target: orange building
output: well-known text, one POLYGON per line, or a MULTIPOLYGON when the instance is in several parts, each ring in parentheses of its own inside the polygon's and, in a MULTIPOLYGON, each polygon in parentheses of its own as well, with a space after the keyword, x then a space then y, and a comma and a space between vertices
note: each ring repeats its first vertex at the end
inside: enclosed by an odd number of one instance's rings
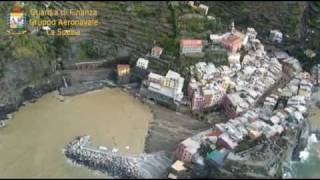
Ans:
POLYGON ((232 34, 226 37, 222 38, 222 43, 225 48, 231 50, 232 52, 236 52, 240 50, 242 45, 242 41, 240 37, 236 35, 232 34))
POLYGON ((202 49, 203 45, 202 40, 196 39, 182 39, 180 42, 180 50, 182 54, 194 53, 198 53, 202 52, 202 49))
POLYGON ((127 64, 118 64, 117 67, 117 83, 120 84, 124 84, 129 83, 130 77, 130 66, 127 64))

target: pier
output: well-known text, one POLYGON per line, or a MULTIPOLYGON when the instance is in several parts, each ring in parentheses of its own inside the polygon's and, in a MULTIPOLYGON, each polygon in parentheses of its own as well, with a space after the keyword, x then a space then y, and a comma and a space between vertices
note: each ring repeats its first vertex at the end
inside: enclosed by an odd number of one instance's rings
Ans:
POLYGON ((67 158, 71 159, 75 163, 83 165, 88 167, 94 170, 98 170, 114 177, 127 178, 133 179, 138 178, 166 178, 168 171, 168 169, 172 163, 172 161, 164 151, 159 152, 150 154, 146 154, 144 153, 140 155, 134 156, 121 155, 121 154, 111 151, 110 149, 104 150, 97 148, 91 146, 90 136, 78 136, 65 147, 64 152, 67 158))

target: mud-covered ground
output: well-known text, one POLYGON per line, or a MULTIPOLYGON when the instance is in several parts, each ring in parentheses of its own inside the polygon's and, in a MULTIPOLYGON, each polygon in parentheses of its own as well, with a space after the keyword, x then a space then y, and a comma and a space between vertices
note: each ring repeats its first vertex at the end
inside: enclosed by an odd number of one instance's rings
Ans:
POLYGON ((149 153, 164 150, 169 152, 173 152, 176 148, 179 143, 180 142, 188 137, 193 135, 200 131, 208 129, 210 126, 207 122, 196 120, 187 115, 176 112, 156 104, 149 104, 154 114, 154 117, 149 124, 148 136, 147 136, 145 144, 145 152, 149 153))

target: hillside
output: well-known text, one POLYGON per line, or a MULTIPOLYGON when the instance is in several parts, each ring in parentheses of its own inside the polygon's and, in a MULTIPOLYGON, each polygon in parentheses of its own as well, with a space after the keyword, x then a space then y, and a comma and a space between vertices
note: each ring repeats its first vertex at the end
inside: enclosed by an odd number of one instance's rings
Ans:
MULTIPOLYGON (((45 36, 44 32, 18 36, 10 36, 6 33, 7 23, 4 18, 0 18, 0 104, 11 103, 15 105, 22 100, 20 96, 29 85, 36 86, 53 79, 58 75, 53 69, 57 58, 61 58, 66 63, 104 59, 128 59, 130 63, 134 63, 139 57, 148 53, 155 42, 164 48, 164 57, 171 57, 166 59, 173 69, 179 70, 181 65, 185 66, 189 62, 178 62, 178 41, 184 37, 206 39, 208 34, 225 31, 233 19, 238 28, 253 27, 257 30, 260 39, 267 39, 269 31, 273 29, 280 29, 285 36, 283 45, 278 45, 286 49, 300 60, 306 69, 319 61, 320 47, 319 39, 320 33, 320 2, 314 2, 229 2, 218 1, 202 2, 210 7, 209 15, 215 17, 214 21, 201 16, 183 2, 150 1, 98 2, 89 2, 53 1, 49 7, 55 9, 65 8, 84 9, 97 9, 100 23, 98 27, 81 29, 82 36, 63 38, 45 36), (303 52, 308 49, 313 50, 317 55, 313 58, 308 58, 303 52)), ((1 2, 0 11, 1 17, 7 17, 14 2, 1 2)), ((41 2, 27 2, 24 7, 27 11, 33 8, 45 8, 41 2)), ((157 66, 161 69, 156 63, 150 66, 157 66)))

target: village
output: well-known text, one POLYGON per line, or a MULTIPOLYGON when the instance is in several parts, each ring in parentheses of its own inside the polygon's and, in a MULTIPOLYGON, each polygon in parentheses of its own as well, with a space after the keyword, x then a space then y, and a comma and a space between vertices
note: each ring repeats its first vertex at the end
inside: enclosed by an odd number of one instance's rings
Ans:
MULTIPOLYGON (((308 2, 270 4, 250 3, 234 3, 195 1, 137 2, 101 3, 44 2, 37 4, 30 3, 26 9, 45 6, 48 11, 60 12, 70 8, 75 12, 68 15, 81 15, 73 21, 82 21, 83 9, 94 9, 99 25, 81 30, 81 36, 55 38, 51 37, 54 27, 45 26, 27 29, 31 36, 20 42, 15 38, 4 39, 3 47, 16 47, 15 49, 5 48, 0 69, 1 98, 0 107, 0 126, 6 142, 0 149, 4 154, 1 172, 2 176, 72 177, 143 178, 185 179, 202 178, 294 178, 318 176, 320 125, 319 121, 320 103, 320 63, 316 40, 317 15, 319 4, 308 2), (21 142, 21 132, 26 129, 32 129, 23 133, 25 137, 34 137, 35 132, 40 135, 27 142, 21 142), (84 170, 69 165, 84 166, 96 172, 84 170), (43 144, 53 133, 55 139, 50 143, 43 144), (36 44, 49 44, 43 50, 36 44), (45 63, 39 63, 34 59, 45 59, 45 63), (62 154, 68 159, 56 158, 62 154), (38 147, 46 151, 34 151, 38 147), (29 154, 28 159, 21 154, 29 154), (9 150, 16 146, 15 151, 9 150), (40 166, 44 163, 46 168, 40 166), (60 149, 68 141, 65 147, 60 149)), ((6 12, 13 4, 3 5, 2 12, 6 12)), ((31 27, 36 22, 31 20, 31 27)))
MULTIPOLYGON (((319 85, 320 69, 319 64, 312 69, 311 74, 303 71, 299 61, 285 52, 266 52, 265 47, 257 37, 257 33, 254 28, 248 27, 245 33, 237 30, 233 22, 230 27, 230 31, 223 34, 211 34, 208 38, 211 47, 224 48, 227 53, 228 65, 217 66, 210 62, 200 61, 190 67, 190 81, 185 83, 186 78, 173 70, 169 70, 166 75, 157 74, 148 68, 149 60, 144 57, 138 59, 131 73, 129 64, 121 64, 117 66, 118 84, 126 84, 130 82, 130 76, 134 76, 142 81, 138 94, 141 98, 150 100, 170 108, 176 111, 186 109, 193 114, 214 111, 215 107, 220 106, 225 116, 225 121, 221 123, 212 123, 212 128, 188 138, 178 145, 175 154, 176 159, 167 178, 172 179, 194 177, 194 171, 204 172, 198 177, 217 177, 217 173, 229 177, 249 177, 254 178, 281 177, 281 167, 285 168, 285 159, 290 159, 300 135, 308 126, 306 118, 308 114, 308 108, 313 86, 319 85)), ((203 52, 203 39, 180 39, 180 55, 196 57, 203 52)), ((270 42, 281 43, 283 34, 277 30, 270 30, 270 42)), ((155 44, 149 56, 158 60, 165 49, 155 44)), ((189 1, 190 6, 204 10, 205 15, 208 10, 206 6, 201 4, 196 6, 193 1, 189 1)))

